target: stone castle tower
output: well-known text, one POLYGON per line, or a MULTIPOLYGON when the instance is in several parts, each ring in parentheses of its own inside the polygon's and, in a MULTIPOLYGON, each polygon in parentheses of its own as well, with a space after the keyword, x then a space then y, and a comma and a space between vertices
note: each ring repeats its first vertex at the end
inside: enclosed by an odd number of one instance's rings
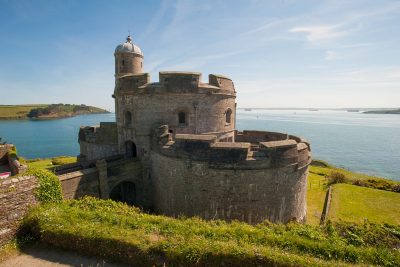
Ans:
MULTIPOLYGON (((310 147, 308 142, 301 138, 286 134, 270 132, 252 131, 235 131, 236 111, 236 93, 233 81, 225 76, 210 74, 207 83, 202 82, 201 74, 194 72, 159 72, 159 82, 151 82, 149 73, 143 72, 143 54, 140 48, 132 43, 132 39, 129 35, 125 43, 118 45, 115 50, 115 86, 114 91, 116 123, 102 123, 98 126, 81 128, 79 135, 81 150, 80 160, 84 162, 121 157, 126 161, 140 164, 141 173, 127 173, 112 176, 113 181, 119 178, 121 183, 130 180, 132 190, 118 189, 126 195, 118 198, 135 205, 153 209, 157 212, 174 216, 183 214, 189 216, 198 216, 208 219, 236 219, 255 224, 266 219, 283 223, 293 219, 303 222, 306 212, 306 184, 310 159, 310 147)), ((109 196, 113 198, 116 194, 114 189, 110 188, 109 196)))

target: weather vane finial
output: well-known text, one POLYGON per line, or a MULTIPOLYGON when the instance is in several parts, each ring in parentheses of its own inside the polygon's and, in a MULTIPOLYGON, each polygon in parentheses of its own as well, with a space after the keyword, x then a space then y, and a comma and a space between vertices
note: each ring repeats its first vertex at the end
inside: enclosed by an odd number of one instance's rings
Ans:
POLYGON ((130 30, 128 30, 128 33, 127 42, 132 42, 132 38, 130 32, 130 30))

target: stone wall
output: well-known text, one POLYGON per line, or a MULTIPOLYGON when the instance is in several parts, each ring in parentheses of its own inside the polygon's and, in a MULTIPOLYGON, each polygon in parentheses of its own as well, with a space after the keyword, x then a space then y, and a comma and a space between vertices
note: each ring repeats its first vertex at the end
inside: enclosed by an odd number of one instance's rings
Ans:
POLYGON ((289 220, 304 221, 306 213, 306 189, 308 169, 311 159, 309 144, 300 138, 290 138, 285 134, 253 131, 244 133, 239 139, 243 142, 218 142, 216 135, 202 135, 182 134, 173 136, 168 132, 168 126, 160 126, 155 132, 151 156, 152 168, 152 176, 154 176, 154 204, 158 212, 174 216, 182 214, 189 216, 198 216, 208 219, 240 220, 250 223, 257 223, 267 219, 274 222, 288 222, 289 220))
POLYGON ((37 202, 34 195, 34 191, 38 185, 36 177, 32 176, 27 176, 23 177, 12 177, 0 180, 0 246, 4 244, 8 241, 13 238, 18 228, 19 222, 22 218, 30 206, 35 205, 37 202))
POLYGON ((101 122, 99 126, 91 126, 81 127, 79 133, 80 154, 79 157, 80 161, 91 161, 110 157, 115 156, 119 154, 117 128, 116 123, 112 122, 101 122))
POLYGON ((90 168, 83 170, 72 172, 65 174, 59 175, 58 177, 61 183, 63 195, 65 199, 70 199, 79 198, 86 195, 90 195, 96 197, 100 197, 99 178, 99 173, 96 167, 90 168))
POLYGON ((152 157, 152 174, 154 181, 154 203, 157 212, 172 216, 178 216, 183 214, 187 216, 197 216, 207 219, 241 220, 252 224, 261 222, 266 219, 275 222, 286 222, 292 219, 304 222, 306 214, 306 193, 308 165, 298 169, 296 165, 272 169, 252 170, 219 169, 211 168, 207 162, 195 161, 169 157, 153 152, 152 157))
POLYGON ((139 54, 135 53, 115 53, 115 72, 116 76, 121 76, 126 74, 135 73, 141 73, 143 68, 143 56, 139 54))
POLYGON ((74 199, 89 195, 100 198, 108 198, 111 191, 120 183, 126 181, 134 183, 137 190, 137 199, 136 203, 138 206, 147 207, 151 206, 150 196, 151 187, 149 184, 148 175, 145 180, 142 174, 143 171, 141 162, 136 160, 125 160, 123 159, 110 162, 103 160, 96 161, 96 167, 88 168, 81 170, 58 175, 62 188, 64 199, 74 199))
POLYGON ((232 81, 222 76, 210 75, 210 83, 201 83, 201 74, 190 72, 160 72, 159 83, 144 83, 140 77, 148 81, 148 75, 143 74, 126 76, 117 80, 114 94, 116 105, 116 116, 118 132, 119 153, 125 153, 125 141, 133 141, 137 147, 138 157, 143 158, 150 149, 150 137, 154 125, 168 124, 172 134, 202 134, 213 133, 220 139, 233 140, 235 125, 236 110, 235 105, 236 94, 232 81), (185 122, 180 124, 179 117, 180 112, 185 112, 185 122), (231 113, 231 120, 226 122, 226 115, 229 109, 231 113), (127 123, 126 118, 131 118, 131 123, 127 123), (126 116, 129 111, 130 116, 126 116))

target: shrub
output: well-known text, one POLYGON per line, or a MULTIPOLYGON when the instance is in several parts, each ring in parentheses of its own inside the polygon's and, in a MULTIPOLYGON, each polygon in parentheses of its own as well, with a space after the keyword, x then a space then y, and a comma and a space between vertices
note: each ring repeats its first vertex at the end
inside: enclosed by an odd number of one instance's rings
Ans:
POLYGON ((43 203, 52 202, 58 202, 62 200, 62 193, 60 181, 56 175, 48 170, 42 169, 29 168, 25 175, 31 175, 35 176, 38 180, 39 185, 35 192, 35 196, 38 201, 43 203))
POLYGON ((55 165, 62 165, 76 162, 76 158, 74 157, 61 156, 59 157, 55 157, 51 159, 52 164, 55 165))
POLYGON ((400 184, 395 184, 394 186, 393 184, 392 191, 395 192, 399 192, 400 194, 400 184))
POLYGON ((337 171, 331 171, 331 172, 328 178, 329 178, 329 183, 331 184, 342 183, 346 183, 348 180, 346 176, 342 173, 337 171))

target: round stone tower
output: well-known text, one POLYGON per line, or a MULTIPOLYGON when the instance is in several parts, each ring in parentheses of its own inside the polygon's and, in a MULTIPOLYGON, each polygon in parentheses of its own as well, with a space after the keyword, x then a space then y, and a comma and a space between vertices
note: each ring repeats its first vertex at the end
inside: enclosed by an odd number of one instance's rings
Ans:
POLYGON ((143 54, 140 48, 136 45, 132 43, 132 37, 129 35, 126 40, 126 42, 117 46, 114 53, 115 59, 115 75, 116 79, 122 76, 129 74, 135 74, 142 73, 143 67, 143 54))

